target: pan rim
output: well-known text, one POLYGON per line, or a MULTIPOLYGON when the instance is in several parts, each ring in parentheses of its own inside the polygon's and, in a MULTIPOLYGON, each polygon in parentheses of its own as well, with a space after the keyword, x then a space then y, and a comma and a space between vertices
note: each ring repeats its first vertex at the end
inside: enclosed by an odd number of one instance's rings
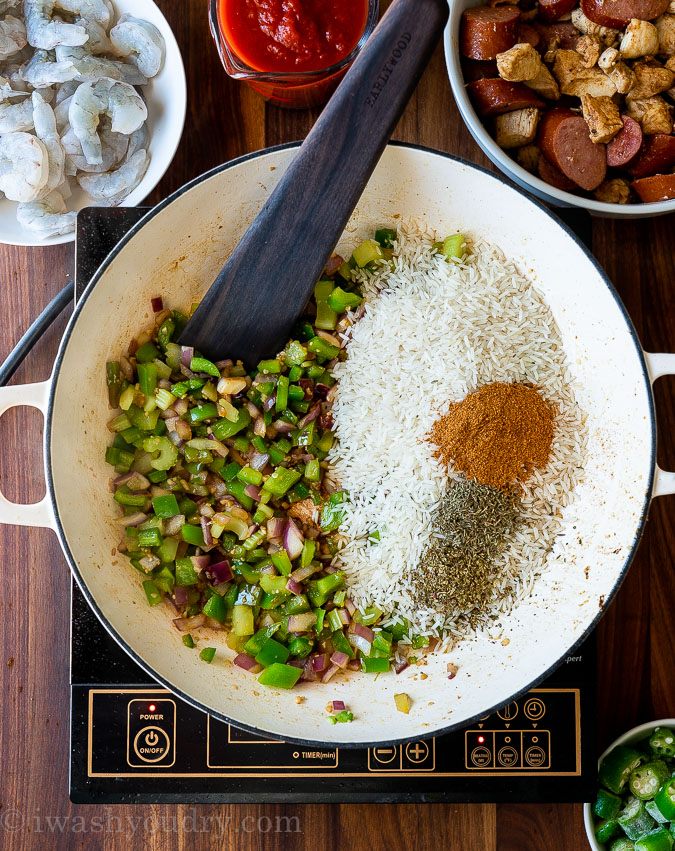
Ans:
MULTIPOLYGON (((113 627, 89 591, 69 546, 58 510, 52 472, 52 454, 51 450, 54 404, 60 370, 71 337, 86 302, 113 260, 149 221, 192 188, 218 174, 255 158, 301 146, 300 140, 254 151, 215 167, 185 184, 154 207, 134 225, 108 255, 79 299, 62 338, 52 371, 44 431, 44 456, 46 484, 53 510, 54 527, 64 554, 81 592, 107 632, 151 678, 190 705, 223 722, 255 735, 280 734, 236 720, 192 697, 153 670, 113 627)), ((530 202, 551 219, 576 243, 610 291, 624 319, 639 362, 645 386, 650 420, 650 464, 642 507, 633 541, 615 582, 592 621, 580 637, 556 660, 521 689, 513 693, 507 702, 516 700, 538 685, 549 676, 588 638, 623 584, 632 563, 645 528, 654 485, 656 454, 656 415, 651 381, 643 349, 632 321, 618 293, 602 267, 586 245, 561 219, 541 202, 510 182, 505 177, 464 159, 430 147, 413 143, 390 141, 389 146, 405 148, 445 158, 496 180, 530 202)), ((403 744, 443 735, 465 728, 504 706, 501 701, 467 719, 425 732, 399 738, 341 742, 333 740, 313 739, 283 735, 284 741, 295 744, 331 748, 347 748, 360 749, 388 744, 403 744)))

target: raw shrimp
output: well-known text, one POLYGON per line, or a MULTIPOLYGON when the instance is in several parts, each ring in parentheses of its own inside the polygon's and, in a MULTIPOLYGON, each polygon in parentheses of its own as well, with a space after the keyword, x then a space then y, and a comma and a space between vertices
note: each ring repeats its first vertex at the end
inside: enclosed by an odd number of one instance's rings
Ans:
POLYGON ((165 55, 165 42, 159 30, 149 22, 124 14, 110 32, 110 40, 119 54, 124 57, 131 56, 142 73, 147 77, 153 77, 160 71, 165 55))
POLYGON ((92 20, 103 25, 106 29, 109 25, 112 17, 111 7, 103 0, 55 0, 55 4, 59 9, 86 19, 92 20))
POLYGON ((77 212, 67 212, 66 204, 61 194, 57 191, 53 191, 43 199, 27 203, 19 203, 17 211, 17 217, 19 224, 44 238, 51 235, 71 233, 75 228, 77 212))
POLYGON ((24 101, 17 103, 0 103, 0 134, 10 134, 19 131, 25 131, 33 129, 34 124, 33 119, 33 109, 30 97, 25 97, 24 101))
POLYGON ((42 141, 29 133, 21 132, 11 132, 0 135, 0 189, 11 201, 28 202, 36 200, 47 182, 49 175, 48 153, 42 141))
POLYGON ((150 161, 150 157, 145 150, 139 150, 125 163, 115 171, 98 174, 82 174, 77 177, 78 183, 90 197, 102 205, 109 206, 115 206, 127 197, 139 184, 145 175, 150 161))
POLYGON ((86 31, 89 37, 86 46, 90 53, 94 55, 98 55, 106 53, 113 54, 114 52, 112 44, 108 36, 106 28, 100 23, 90 18, 82 17, 75 18, 75 23, 83 27, 86 31))
POLYGON ((31 60, 24 66, 21 72, 23 79, 34 88, 41 88, 74 80, 78 74, 71 61, 57 62, 53 59, 54 54, 46 50, 38 49, 31 60))
POLYGON ((131 137, 125 135, 114 133, 110 130, 109 120, 105 118, 99 130, 99 134, 102 144, 102 162, 98 164, 88 163, 83 153, 79 140, 70 127, 64 133, 61 140, 69 162, 73 169, 90 173, 100 173, 109 171, 121 162, 128 152, 131 137))
POLYGON ((76 72, 76 79, 81 82, 95 82, 104 77, 115 79, 120 78, 120 72, 117 66, 111 60, 101 57, 94 56, 88 51, 88 46, 80 47, 58 46, 55 50, 57 64, 69 63, 76 72))
POLYGON ((56 0, 24 0, 24 13, 28 42, 35 47, 42 49, 49 50, 60 44, 76 46, 84 44, 89 37, 84 27, 74 24, 53 20, 53 14, 56 4, 56 0))
POLYGON ((102 163, 101 141, 97 133, 100 115, 106 115, 112 119, 111 130, 116 133, 130 134, 139 128, 147 118, 147 108, 143 100, 132 86, 109 78, 104 78, 95 83, 83 83, 75 92, 70 103, 69 114, 70 124, 82 147, 83 152, 88 162, 92 164, 102 163))
POLYGON ((129 136, 128 149, 126 153, 126 160, 128 161, 137 151, 142 149, 147 150, 149 138, 149 133, 145 122, 141 127, 129 136))
POLYGON ((0 76, 0 103, 4 102, 13 98, 20 98, 25 97, 25 92, 13 88, 8 78, 4 76, 0 76))
POLYGON ((119 60, 112 60, 113 65, 115 65, 119 71, 120 79, 124 82, 134 86, 142 86, 148 84, 148 79, 140 70, 136 65, 119 60))
POLYGON ((13 16, 8 14, 4 19, 0 20, 0 59, 5 59, 15 54, 23 48, 27 43, 25 26, 22 20, 13 16))
POLYGON ((63 83, 57 88, 55 103, 58 105, 65 100, 69 99, 74 93, 80 84, 79 81, 71 80, 63 83))
POLYGON ((43 142, 48 154, 48 165, 49 171, 47 183, 43 191, 45 195, 55 189, 63 182, 64 174, 65 152, 58 131, 54 112, 50 105, 46 103, 39 92, 35 91, 32 95, 33 113, 35 132, 38 138, 43 142))
POLYGON ((68 113, 72 95, 64 100, 56 103, 54 110, 57 128, 62 135, 69 124, 69 118, 68 113))

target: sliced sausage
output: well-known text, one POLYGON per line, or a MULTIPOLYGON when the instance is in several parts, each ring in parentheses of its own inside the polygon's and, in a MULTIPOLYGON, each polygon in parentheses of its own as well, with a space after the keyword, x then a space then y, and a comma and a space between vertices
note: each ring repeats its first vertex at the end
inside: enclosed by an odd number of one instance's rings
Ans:
POLYGON ((564 15, 572 11, 577 4, 577 0, 539 0, 538 7, 539 17, 544 21, 549 23, 557 20, 564 15))
POLYGON ((518 23, 521 11, 516 7, 509 5, 494 8, 483 6, 468 9, 463 12, 460 36, 460 52, 465 57, 478 60, 490 60, 495 59, 498 53, 506 51, 517 42, 518 23))
POLYGON ((575 183, 567 177, 548 161, 545 156, 539 156, 538 169, 539 175, 544 181, 561 190, 574 192, 577 188, 575 183))
POLYGON ((607 165, 606 160, 605 145, 592 143, 589 137, 588 127, 583 117, 565 108, 554 108, 543 115, 539 128, 538 143, 541 151, 548 161, 579 187, 588 191, 595 189, 605 178, 607 165))
POLYGON ((468 83, 478 80, 496 78, 498 74, 496 61, 483 61, 464 59, 462 62, 464 80, 468 83))
POLYGON ((499 78, 477 80, 468 84, 466 89, 478 114, 482 116, 493 116, 528 107, 541 107, 545 105, 532 90, 522 83, 511 83, 499 78))
POLYGON ((647 203, 675 199, 675 174, 659 174, 644 178, 634 181, 631 185, 639 196, 642 202, 647 203))
POLYGON ((594 23, 614 29, 624 29, 631 19, 652 20, 663 14, 669 6, 669 0, 581 0, 581 8, 585 16, 594 23))
POLYGON ((612 167, 621 168, 627 165, 638 153, 641 147, 643 138, 642 130, 638 122, 626 115, 621 116, 623 127, 619 132, 607 145, 606 153, 608 166, 612 167))
POLYGON ((523 23, 518 24, 517 43, 528 43, 537 48, 541 40, 541 36, 535 27, 529 24, 523 23))
POLYGON ((634 179, 638 179, 662 173, 667 171, 675 166, 675 136, 661 134, 645 137, 639 152, 630 163, 627 169, 634 179))
POLYGON ((570 21, 563 21, 550 24, 544 24, 533 21, 533 24, 541 36, 541 41, 539 47, 542 52, 546 51, 552 38, 557 38, 559 48, 574 50, 581 36, 581 34, 570 21))

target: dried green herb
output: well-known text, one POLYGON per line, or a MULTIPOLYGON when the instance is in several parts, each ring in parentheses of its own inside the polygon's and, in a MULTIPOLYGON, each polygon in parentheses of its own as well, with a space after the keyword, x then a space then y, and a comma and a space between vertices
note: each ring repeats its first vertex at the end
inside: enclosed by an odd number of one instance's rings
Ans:
POLYGON ((416 601, 420 607, 433 609, 448 615, 458 612, 468 612, 483 607, 489 601, 500 578, 495 561, 507 546, 509 536, 515 532, 520 524, 520 505, 517 497, 498 488, 466 480, 451 483, 438 508, 433 522, 431 542, 421 559, 417 570, 414 590, 416 601))

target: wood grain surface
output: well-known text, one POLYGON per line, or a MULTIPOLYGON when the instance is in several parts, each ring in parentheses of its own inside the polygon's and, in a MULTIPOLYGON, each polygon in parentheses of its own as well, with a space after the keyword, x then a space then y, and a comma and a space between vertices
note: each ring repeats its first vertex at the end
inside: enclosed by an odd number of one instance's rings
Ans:
MULTIPOLYGON (((0 849, 208 849, 396 849, 403 848, 484 851, 580 851, 587 848, 580 805, 232 806, 137 806, 102 808, 71 804, 68 799, 68 673, 69 572, 54 535, 47 530, 0 529, 0 707, 0 849), (196 817, 192 830, 173 831, 171 818, 196 817), (281 816, 297 816, 298 822, 277 822, 281 816)), ((633 724, 674 714, 675 621, 671 611, 675 596, 673 498, 657 500, 629 576, 599 628, 599 750, 633 724)), ((164 180, 149 200, 154 203, 204 170, 252 150, 304 137, 318 113, 282 111, 266 105, 249 88, 226 77, 210 39, 204 0, 158 0, 178 38, 187 67, 189 94, 187 124, 181 147, 164 180)), ((594 251, 620 292, 645 347, 651 351, 675 349, 675 308, 673 291, 674 221, 672 216, 653 220, 594 223, 594 251)), ((34 250, 0 246, 0 358, 4 358, 33 318, 64 283, 73 263, 72 245, 34 250)), ((488 165, 466 130, 453 103, 441 52, 438 48, 395 133, 395 138, 431 146, 488 165)), ((24 409, 7 413, 0 426, 0 488, 9 498, 35 502, 43 493, 40 415, 24 409)), ((660 434, 659 463, 675 470, 675 384, 671 378, 659 381, 656 390, 660 434)), ((15 384, 47 379, 65 321, 63 316, 43 339, 14 378, 15 384)))

